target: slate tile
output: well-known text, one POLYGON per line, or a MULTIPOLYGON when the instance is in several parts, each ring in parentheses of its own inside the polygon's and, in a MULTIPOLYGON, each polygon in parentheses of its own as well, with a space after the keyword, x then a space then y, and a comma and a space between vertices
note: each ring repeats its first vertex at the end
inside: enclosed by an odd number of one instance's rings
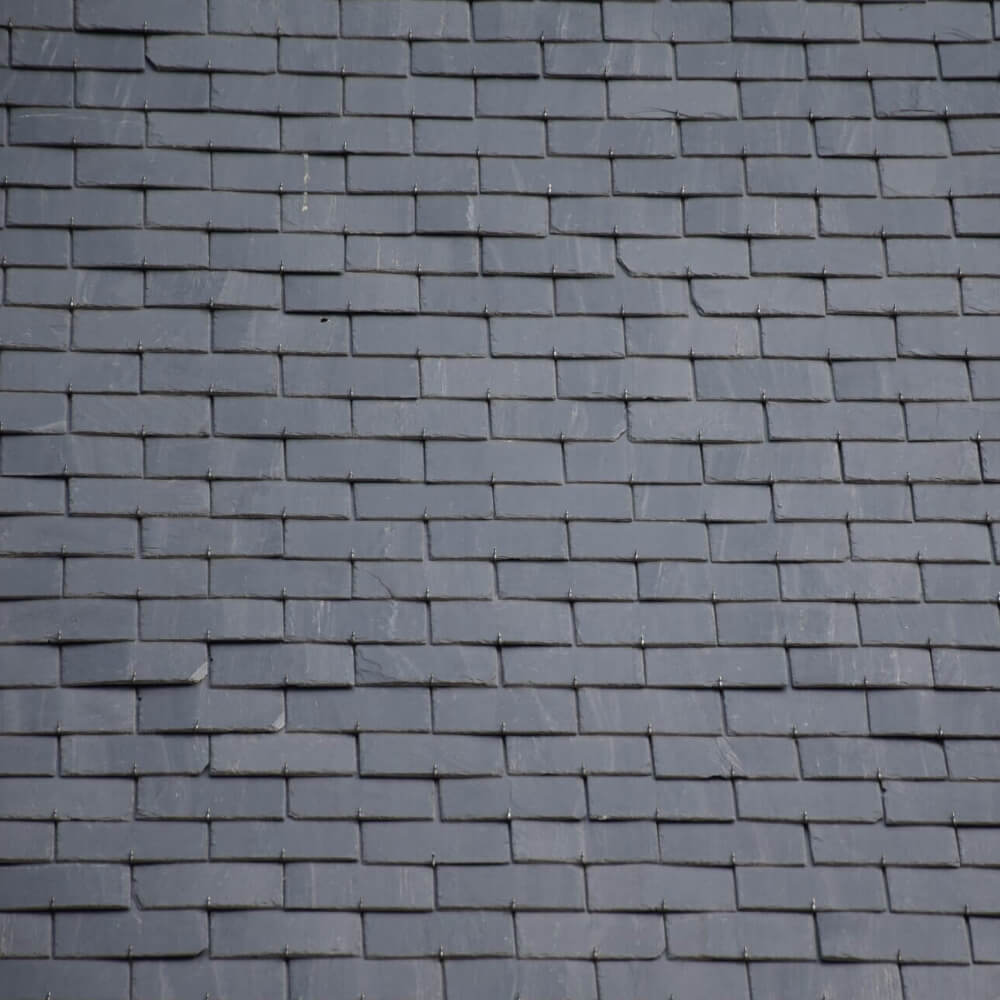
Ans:
MULTIPOLYGON (((680 235, 682 226, 681 204, 679 199, 663 198, 650 203, 647 199, 618 194, 615 198, 597 197, 555 197, 550 200, 551 232, 613 235, 616 228, 622 236, 671 237, 680 235)), ((622 261, 629 270, 631 266, 622 261)))
POLYGON ((868 995, 883 997, 887 1000, 901 1000, 903 993, 900 968, 894 964, 886 963, 843 964, 796 961, 792 962, 764 962, 750 964, 751 988, 754 996, 780 996, 790 989, 806 990, 809 994, 826 992, 830 1000, 845 1000, 849 997, 868 995))
POLYGON ((954 830, 938 827, 909 826, 905 827, 864 824, 810 824, 809 832, 812 854, 818 864, 848 864, 869 865, 883 862, 888 865, 920 865, 945 866, 958 864, 958 850, 954 830))
POLYGON ((661 860, 666 863, 681 865, 733 865, 756 865, 760 864, 801 866, 806 863, 807 849, 806 835, 802 826, 785 823, 743 821, 736 823, 659 823, 659 839, 661 860))
POLYGON ((173 737, 118 735, 103 734, 68 736, 60 741, 60 768, 63 775, 73 776, 78 775, 89 776, 155 774, 198 774, 208 766, 208 740, 204 737, 173 737))
POLYGON ((473 956, 511 955, 514 950, 514 921, 509 914, 482 912, 474 914, 439 912, 427 917, 402 914, 366 914, 364 918, 366 947, 372 957, 413 957, 439 954, 445 940, 449 943, 445 954, 473 956))
POLYGON ((540 598, 557 599, 563 597, 581 599, 627 599, 636 597, 635 573, 632 567, 601 562, 584 562, 550 563, 518 561, 497 566, 498 596, 505 598, 540 598))
MULTIPOLYGON (((676 126, 658 121, 654 124, 638 119, 614 119, 597 122, 563 119, 546 122, 546 133, 550 153, 578 156, 609 156, 613 152, 619 156, 672 156, 678 153, 678 131, 676 126)), ((663 58, 663 49, 646 45, 643 49, 655 52, 658 59, 663 58)), ((599 67, 589 62, 588 75, 594 75, 599 67)), ((572 45, 573 50, 581 49, 580 45, 572 45)), ((553 51, 550 45, 545 51, 553 51)))
MULTIPOLYGON (((420 444, 414 442, 300 441, 288 441, 286 448, 288 474, 291 479, 320 480, 335 480, 414 481, 422 478, 423 457, 420 444)), ((435 444, 429 444, 426 451, 433 455, 435 444)), ((449 450, 457 445, 448 445, 449 450)))
POLYGON ((603 118, 605 114, 605 86, 597 81, 576 79, 571 81, 551 78, 542 81, 485 79, 476 82, 476 112, 482 116, 547 117, 603 118))
POLYGON ((952 736, 993 736, 995 727, 990 711, 992 696, 983 692, 902 691, 896 692, 872 692, 868 698, 872 733, 899 735, 903 730, 907 734, 930 736, 943 733, 952 736))
MULTIPOLYGON (((947 126, 941 121, 902 119, 852 120, 821 120, 815 123, 817 152, 821 156, 856 156, 873 158, 877 150, 879 157, 947 157, 951 150, 947 126)), ((873 67, 872 73, 880 71, 873 67)))
POLYGON ((238 702, 225 692, 216 692, 206 685, 199 684, 180 687, 163 687, 144 691, 139 710, 140 729, 147 732, 192 731, 200 730, 206 732, 233 730, 246 732, 261 731, 274 731, 282 727, 284 720, 284 709, 281 697, 276 693, 261 691, 243 692, 238 702))
POLYGON ((729 996, 737 1000, 745 1000, 749 995, 745 971, 737 963, 691 961, 675 958, 662 958, 651 961, 600 961, 596 963, 598 980, 602 993, 609 992, 613 995, 652 995, 652 991, 665 988, 675 991, 676 995, 688 996, 695 1000, 708 1000, 712 997, 729 996))
POLYGON ((632 487, 637 519, 697 521, 748 521, 759 522, 769 520, 771 513, 770 492, 767 487, 750 485, 682 485, 674 486, 652 485, 632 487))
MULTIPOLYGON (((448 41, 426 40, 414 40, 410 45, 410 62, 412 72, 416 74, 455 76, 477 75, 490 76, 524 76, 533 77, 539 75, 542 63, 541 47, 534 39, 521 41, 464 41, 461 45, 448 41)), ((404 73, 406 60, 402 58, 399 63, 404 73)))
POLYGON ((968 442, 900 443, 845 443, 843 447, 844 479, 865 482, 881 482, 906 481, 941 482, 946 481, 975 482, 980 480, 980 465, 976 445, 968 442))
POLYGON ((566 477, 569 482, 701 483, 702 479, 699 449, 695 444, 675 444, 668 446, 622 440, 612 443, 568 443, 565 448, 566 458, 566 477))
POLYGON ((5 775, 55 775, 57 771, 59 751, 57 744, 58 740, 51 737, 27 736, 1 736, 0 747, 3 762, 0 767, 5 775))
MULTIPOLYGON (((281 120, 281 149, 295 152, 332 153, 342 152, 345 141, 351 151, 369 153, 408 153, 412 151, 412 123, 408 118, 383 116, 351 116, 346 120, 339 116, 301 116, 281 120)), ((362 212, 353 212, 351 204, 321 196, 309 200, 311 216, 292 224, 291 228, 329 228, 329 219, 342 210, 361 218, 362 212)), ((411 199, 401 199, 397 204, 386 206, 387 211, 368 222, 378 230, 380 220, 399 218, 400 212, 409 217, 412 231, 413 204, 411 199)), ((294 216, 289 211, 288 224, 301 212, 302 197, 291 197, 286 204, 294 210, 294 216)))
MULTIPOLYGON (((914 794, 918 789, 912 782, 899 781, 887 784, 885 803, 887 823, 953 824, 951 817, 955 815, 955 822, 964 825, 995 825, 999 807, 996 784, 981 782, 951 782, 919 785, 923 792, 918 796, 914 794)), ((931 898, 941 898, 939 889, 928 885, 923 891, 931 898)))
MULTIPOLYGON (((435 352, 446 357, 421 359, 422 386, 424 395, 447 395, 461 397, 469 394, 458 389, 462 382, 456 377, 455 388, 444 391, 430 388, 446 373, 472 372, 490 367, 484 358, 488 336, 486 318, 442 317, 425 320, 419 317, 366 316, 352 317, 353 350, 356 355, 371 355, 420 354, 422 343, 433 344, 435 352), (468 358, 481 359, 473 363, 451 359, 468 358)), ((475 393, 479 397, 485 393, 475 393)))
POLYGON ((431 727, 431 693, 415 687, 398 688, 374 687, 342 691, 322 690, 314 691, 300 690, 287 692, 288 731, 325 732, 380 731, 413 732, 428 731, 431 727))
POLYGON ((646 915, 619 916, 608 914, 568 915, 556 922, 542 915, 517 914, 518 953, 530 957, 586 958, 594 953, 608 958, 625 957, 655 958, 665 946, 662 918, 646 915))
POLYGON ((645 600, 652 598, 683 599, 715 597, 722 600, 760 600, 776 597, 778 592, 778 576, 776 567, 762 567, 758 565, 721 565, 717 563, 674 563, 661 562, 639 564, 639 594, 645 600))
POLYGON ((989 688, 993 686, 992 674, 989 668, 989 651, 940 649, 932 651, 935 685, 944 688, 956 687, 989 688))
POLYGON ((586 735, 582 736, 511 736, 506 741, 508 768, 510 774, 572 774, 580 772, 606 774, 651 774, 651 757, 648 741, 644 738, 627 736, 617 737, 586 735))
POLYGON ((647 778, 599 777, 588 777, 588 792, 590 815, 597 820, 654 819, 659 820, 695 820, 725 821, 735 819, 732 789, 729 784, 722 782, 690 781, 679 780, 653 781, 647 778))
POLYGON ((790 650, 791 674, 796 687, 864 687, 870 685, 877 687, 918 687, 932 684, 930 651, 904 647, 880 647, 876 649, 860 647, 852 650, 833 648, 799 648, 790 650))
MULTIPOLYGON (((224 820, 211 823, 211 854, 214 859, 239 860, 299 860, 311 858, 357 860, 360 851, 358 826, 356 822, 273 820, 224 820)), ((286 906, 288 903, 286 882, 286 906)))
MULTIPOLYGON (((847 81, 834 83, 807 81, 803 83, 769 81, 740 82, 740 101, 744 118, 792 118, 813 116, 820 119, 856 118, 863 119, 872 117, 872 102, 867 83, 847 81)), ((842 4, 841 9, 851 9, 842 4)))
POLYGON ((840 463, 835 444, 776 443, 768 442, 748 445, 712 444, 704 445, 705 480, 711 482, 729 482, 762 483, 774 480, 789 482, 820 481, 835 481, 840 478, 840 463))
MULTIPOLYGON (((252 478, 277 479, 281 470, 282 451, 280 442, 249 439, 191 439, 166 437, 145 440, 145 474, 151 478, 241 479, 252 478)), ((101 474, 83 467, 78 474, 101 474)), ((107 445, 116 445, 121 439, 106 439, 107 445)), ((110 469, 103 474, 113 474, 110 469)))
POLYGON ((867 711, 864 693, 858 692, 831 692, 825 695, 821 703, 808 691, 786 691, 778 693, 751 691, 725 691, 724 698, 728 728, 736 734, 787 735, 794 728, 799 735, 862 735, 868 732, 867 711))
POLYGON ((35 910, 58 909, 112 909, 127 909, 129 905, 129 872, 125 865, 106 865, 52 864, 46 865, 9 865, 0 870, 0 900, 5 909, 35 910))
POLYGON ((858 276, 880 276, 884 267, 882 246, 873 240, 840 238, 836 240, 792 239, 751 241, 751 265, 754 274, 767 274, 822 275, 827 272, 858 276))
POLYGON ((579 694, 580 716, 580 731, 586 732, 626 733, 655 732, 715 733, 722 729, 721 699, 713 692, 687 692, 683 695, 665 692, 583 688, 579 694))
POLYGON ((212 564, 211 591, 214 596, 226 597, 342 598, 350 595, 350 571, 348 563, 312 560, 286 560, 226 559, 212 564))
MULTIPOLYGON (((748 909, 807 911, 853 910, 858 911, 883 911, 886 907, 886 894, 881 881, 872 879, 870 869, 828 866, 804 869, 753 867, 736 869, 736 881, 741 907, 748 909)), ((823 947, 823 927, 827 925, 825 916, 819 918, 821 947, 823 947)), ((869 919, 853 912, 847 920, 863 922, 869 919)))
POLYGON ((776 483, 774 487, 776 520, 835 520, 906 521, 912 519, 912 504, 907 486, 852 484, 818 486, 805 483, 776 483))
POLYGON ((360 816, 369 819, 413 819, 428 820, 433 814, 433 782, 426 780, 363 779, 359 778, 316 778, 290 778, 288 790, 288 815, 298 818, 356 819, 360 816))
POLYGON ((997 956, 996 946, 997 921, 986 918, 974 918, 970 923, 973 951, 976 961, 989 961, 997 956))
POLYGON ((992 745, 990 740, 974 740, 960 739, 948 741, 944 744, 947 756, 949 773, 958 778, 981 778, 992 779, 997 777, 996 761, 991 749, 992 745))
POLYGON ((809 959, 815 956, 813 917, 784 914, 768 914, 745 912, 736 914, 668 915, 666 921, 671 953, 682 957, 703 958, 738 958, 746 955, 763 959, 809 959))
POLYGON ((574 196, 607 195, 611 193, 612 166, 610 162, 584 157, 576 159, 560 158, 563 162, 556 165, 546 160, 532 158, 486 158, 480 163, 481 189, 486 192, 512 192, 520 194, 574 196))
MULTIPOLYGON (((263 73, 273 72, 276 68, 277 43, 271 39, 262 37, 219 39, 208 36, 192 38, 182 35, 168 35, 150 38, 147 44, 147 57, 152 65, 159 69, 200 70, 210 66, 213 71, 237 71, 263 73)), ((218 31, 218 26, 213 20, 212 29, 218 31)))
MULTIPOLYGON (((592 484, 586 485, 567 484, 547 486, 502 485, 492 488, 497 517, 536 518, 566 516, 568 511, 571 520, 590 518, 606 521, 622 521, 631 517, 632 501, 630 490, 622 484, 592 484)), ((586 572, 585 567, 581 567, 581 572, 586 572)))
POLYGON ((213 736, 211 751, 211 774, 354 774, 356 770, 355 740, 348 736, 278 733, 265 736, 244 736, 226 733, 213 736))
MULTIPOLYGON (((289 964, 291 990, 293 994, 311 995, 338 989, 348 990, 350 995, 365 993, 374 996, 392 995, 402 990, 411 993, 416 1000, 440 1000, 444 996, 442 964, 436 959, 368 959, 343 957, 332 958, 293 959, 289 964)), ((472 959, 472 964, 478 968, 484 959, 472 959)))
POLYGON ((145 865, 134 869, 135 898, 141 907, 149 910, 180 907, 236 909, 280 907, 282 894, 281 868, 278 864, 202 863, 182 863, 165 865, 145 865))
POLYGON ((275 601, 218 598, 175 602, 151 599, 140 602, 140 627, 143 640, 200 640, 212 635, 216 639, 270 639, 282 637, 283 628, 281 604, 275 601))
MULTIPOLYGON (((364 436, 438 438, 464 438, 485 439, 488 435, 490 420, 490 410, 484 403, 447 400, 421 400, 407 404, 387 404, 383 402, 360 400, 352 406, 355 433, 364 436)), ((504 434, 506 438, 520 435, 504 434)))
POLYGON ((644 603, 623 608, 615 603, 574 603, 577 641, 586 645, 615 645, 620 644, 649 645, 713 645, 717 638, 717 627, 712 613, 713 607, 706 602, 644 603))
MULTIPOLYGON (((807 778, 822 777, 848 778, 885 776, 891 778, 946 777, 946 772, 942 748, 938 744, 914 739, 886 740, 868 740, 853 738, 829 738, 817 737, 802 741, 800 745, 803 776, 807 778)), ((873 697, 878 697, 882 692, 873 692, 873 697)))
POLYGON ((295 600, 285 604, 285 631, 287 638, 294 640, 351 641, 370 642, 422 642, 427 636, 427 610, 421 602, 383 602, 344 600, 317 601, 295 600))
POLYGON ((59 860, 104 861, 157 861, 170 862, 208 860, 208 825, 204 822, 160 822, 149 820, 137 823, 130 819, 119 822, 83 822, 79 821, 60 823, 58 827, 57 845, 59 860))
MULTIPOLYGON (((66 109, 52 108, 44 116, 27 109, 19 109, 11 112, 8 125, 10 141, 17 144, 44 146, 72 146, 74 137, 79 144, 96 147, 142 147, 145 130, 143 115, 139 112, 90 109, 66 109)), ((63 104, 62 98, 51 91, 54 86, 62 90, 69 77, 68 73, 48 74, 49 93, 39 93, 39 73, 23 70, 15 77, 5 71, 1 78, 5 98, 33 103, 41 98, 47 103, 63 104)))
POLYGON ((708 548, 704 527, 691 523, 669 525, 635 522, 624 524, 607 525, 597 522, 575 521, 569 526, 570 544, 574 558, 580 557, 602 559, 636 559, 636 553, 640 553, 642 559, 683 559, 702 560, 708 557, 708 548))
MULTIPOLYGON (((343 157, 289 153, 272 155, 264 159, 249 153, 233 152, 212 153, 212 169, 216 188, 224 189, 273 192, 282 189, 288 192, 344 192, 344 162, 343 157)), ((305 40, 282 37, 280 41, 281 47, 305 40)), ((318 43, 326 49, 330 43, 318 43)), ((308 199, 305 203, 308 211, 308 199)))
POLYGON ((915 646, 933 644, 945 646, 960 646, 967 645, 993 648, 1000 639, 995 607, 984 604, 935 603, 923 605, 894 605, 879 607, 868 604, 859 605, 861 633, 865 644, 915 646))
POLYGON ((819 781, 805 781, 798 783, 779 781, 748 781, 736 783, 737 814, 742 818, 761 820, 781 820, 790 821, 805 818, 819 821, 878 822, 883 818, 883 808, 879 785, 872 781, 841 781, 834 783, 819 781))
POLYGON ((478 684, 493 685, 497 678, 498 651, 476 646, 458 646, 438 647, 394 645, 390 646, 367 645, 356 649, 356 678, 358 684, 432 683, 451 684, 478 684))
POLYGON ((0 730, 6 733, 30 733, 34 732, 101 733, 130 732, 133 727, 135 715, 135 700, 133 694, 125 688, 87 691, 48 688, 24 688, 8 690, 5 694, 0 712, 0 730))
POLYGON ((453 819, 513 819, 582 819, 586 811, 584 779, 580 777, 519 776, 515 777, 500 777, 444 779, 440 784, 442 819, 453 819))
POLYGON ((936 991, 958 987, 971 1000, 978 1000, 989 995, 990 991, 996 988, 996 976, 995 967, 972 967, 958 973, 953 969, 940 969, 930 966, 907 969, 904 976, 907 996, 912 996, 918 1000, 933 996, 936 991))
POLYGON ((362 949, 361 917, 354 914, 324 914, 276 912, 237 912, 213 913, 211 917, 212 947, 213 957, 255 957, 273 955, 345 955, 360 954, 362 949))
POLYGON ((208 950, 208 921, 206 915, 189 911, 131 911, 126 914, 112 913, 56 914, 54 936, 56 955, 77 958, 105 957, 112 958, 162 956, 185 957, 198 955, 208 950))
POLYGON ((424 194, 416 198, 416 228, 418 232, 458 234, 479 233, 491 235, 544 235, 547 230, 548 205, 546 200, 535 195, 488 194, 478 196, 424 194))
MULTIPOLYGON (((665 159, 653 161, 648 157, 623 157, 613 160, 614 194, 675 196, 678 200, 685 195, 734 195, 742 193, 744 183, 740 164, 734 160, 708 156, 681 160, 665 159)), ((665 115, 657 114, 651 117, 658 121, 665 115)), ((665 202, 670 207, 673 198, 665 202)), ((727 88, 731 84, 721 84, 727 88)))
POLYGON ((185 962, 148 960, 136 962, 134 969, 134 989, 142 995, 159 1000, 181 995, 203 995, 206 991, 222 1000, 235 1000, 240 997, 250 1000, 264 1000, 284 987, 284 964, 278 959, 260 959, 213 961, 206 957, 185 962))
POLYGON ((399 775, 414 776, 499 774, 502 770, 502 745, 499 739, 487 737, 466 737, 454 735, 436 735, 431 736, 394 734, 362 734, 359 738, 359 770, 362 775, 399 775))
POLYGON ((4 569, 4 578, 0 584, 0 591, 4 596, 19 597, 55 597, 60 594, 62 587, 62 564, 53 560, 6 558, 0 559, 0 564, 4 569))
POLYGON ((0 649, 0 671, 4 686, 33 687, 56 687, 59 676, 60 650, 54 646, 26 645, 8 645, 0 649))
POLYGON ((768 426, 772 440, 821 440, 825 439, 856 440, 877 439, 900 440, 904 438, 904 408, 898 403, 853 402, 847 403, 774 403, 767 406, 768 426))
POLYGON ((225 819, 250 818, 280 818, 283 814, 283 782, 277 778, 210 777, 207 772, 195 777, 145 777, 140 779, 137 800, 137 812, 140 818, 168 819, 206 819, 212 816, 225 819))
POLYGON ((655 770, 658 777, 708 778, 713 777, 797 777, 799 770, 797 746, 789 739, 765 737, 730 737, 720 736, 682 736, 654 737, 653 744, 655 770))
POLYGON ((591 685, 642 685, 641 652, 637 649, 623 648, 585 648, 512 646, 501 649, 504 679, 507 685, 569 686, 575 677, 579 683, 591 685))
MULTIPOLYGON (((846 528, 842 525, 804 522, 784 522, 764 527, 753 524, 714 524, 709 526, 709 536, 713 560, 726 562, 773 561, 792 562, 837 561, 846 559, 850 555, 846 528)), ((787 592, 784 597, 796 599, 787 592)))
MULTIPOLYGON (((995 844, 995 837, 992 830, 988 828, 967 828, 959 832, 958 839, 963 863, 974 865, 984 865, 993 863, 996 855, 995 844)), ((932 827, 928 829, 941 830, 941 827, 932 827)))
MULTIPOLYGON (((568 691, 535 691, 525 688, 508 691, 477 690, 446 688, 433 691, 432 700, 435 733, 463 733, 518 734, 575 732, 577 728, 576 698, 568 691)), ((468 754, 461 755, 470 760, 477 741, 470 741, 468 754)), ((439 744, 446 749, 449 743, 446 739, 439 744)), ((462 746, 462 741, 454 741, 458 747, 462 746)), ((488 749, 490 745, 483 743, 483 750, 488 749)))
MULTIPOLYGON (((550 357, 554 366, 557 358, 617 358, 624 354, 624 333, 621 319, 601 318, 588 316, 575 319, 556 317, 545 320, 528 320, 517 318, 495 318, 490 321, 490 342, 493 354, 504 357, 550 357)), ((514 381, 509 373, 506 378, 514 381)))
POLYGON ((4 952, 5 957, 46 958, 50 956, 52 935, 51 930, 51 918, 46 915, 34 914, 4 913, 0 918, 5 944, 4 952))
MULTIPOLYGON (((510 858, 510 836, 507 823, 479 823, 473 824, 425 822, 397 823, 372 822, 364 824, 362 831, 363 858, 367 862, 376 862, 424 864, 493 864, 506 863, 510 858)), ((437 953, 437 943, 432 950, 437 953)))
POLYGON ((584 881, 582 871, 569 866, 532 864, 507 866, 442 866, 437 872, 439 906, 445 909, 488 909, 547 910, 557 907, 561 910, 581 910, 584 906, 584 881))
POLYGON ((530 602, 519 601, 475 602, 456 601, 452 602, 435 602, 431 607, 431 634, 433 641, 445 643, 464 642, 498 644, 498 634, 504 641, 518 644, 542 644, 567 645, 572 642, 573 628, 569 603, 558 602, 530 602))
POLYGON ((71 959, 33 958, 12 958, 5 961, 6 986, 13 996, 31 996, 39 994, 40 990, 50 991, 57 995, 72 995, 74 991, 85 990, 113 998, 127 998, 130 989, 128 965, 119 961, 89 961, 84 963, 71 959))
POLYGON ((97 3, 92 0, 82 0, 77 11, 77 26, 86 30, 108 29, 132 31, 202 33, 207 28, 207 15, 204 5, 186 0, 175 5, 169 11, 159 10, 153 5, 145 3, 134 5, 112 2, 107 4, 97 3))
POLYGON ((784 687, 787 680, 786 653, 778 643, 768 646, 733 646, 648 650, 645 655, 648 683, 652 686, 677 687, 705 687, 718 686, 718 678, 723 677, 724 687, 784 687))
MULTIPOLYGON (((806 46, 809 77, 823 78, 935 78, 937 74, 937 59, 934 45, 914 43, 899 46, 893 42, 868 41, 858 44, 811 44, 806 46)), ((862 12, 867 20, 880 17, 876 11, 862 12)), ((882 37, 876 32, 873 37, 882 37)))
POLYGON ((353 656, 349 646, 326 645, 297 643, 292 644, 274 643, 233 644, 213 643, 211 649, 211 680, 214 687, 268 687, 351 686, 353 679, 353 656))
POLYGON ((491 598, 494 593, 494 573, 492 565, 484 561, 440 562, 422 563, 355 563, 353 590, 354 597, 369 598, 385 597, 412 598, 428 597, 435 598, 491 598))
POLYGON ((996 913, 996 897, 990 894, 995 892, 995 872, 977 871, 971 868, 926 870, 900 868, 888 873, 890 900, 895 910, 941 913, 996 913))
MULTIPOLYGON (((512 118, 482 120, 421 118, 414 120, 414 151, 420 154, 465 155, 535 157, 543 157, 545 146, 545 127, 543 122, 526 119, 512 118)), ((497 65, 496 72, 522 76, 516 65, 508 65, 505 69, 497 65)), ((448 46, 463 51, 464 59, 477 58, 468 51, 474 47, 464 44, 459 46, 448 46)), ((491 53, 486 52, 487 63, 492 62, 491 53)))
POLYGON ((920 236, 927 237, 952 235, 951 210, 945 199, 893 199, 882 200, 821 197, 819 208, 820 233, 824 235, 851 236, 878 236, 884 233, 890 236, 920 236))
POLYGON ((640 864, 636 865, 608 865, 590 866, 587 870, 588 897, 592 910, 663 910, 696 911, 729 910, 736 904, 732 873, 724 869, 714 868, 702 869, 696 872, 689 868, 640 864))
POLYGON ((434 874, 430 867, 384 866, 368 864, 294 863, 286 867, 286 906, 290 909, 332 909, 431 910, 434 898, 434 874))
POLYGON ((876 531, 871 525, 851 524, 850 529, 853 555, 858 559, 903 559, 953 562, 989 562, 991 545, 985 526, 966 524, 924 524, 920 528, 901 525, 879 525, 876 531))
POLYGON ((548 278, 491 276, 487 277, 447 277, 430 276, 420 278, 419 311, 434 313, 507 314, 514 312, 513 303, 517 303, 517 312, 533 315, 550 315, 553 311, 552 281, 548 278))

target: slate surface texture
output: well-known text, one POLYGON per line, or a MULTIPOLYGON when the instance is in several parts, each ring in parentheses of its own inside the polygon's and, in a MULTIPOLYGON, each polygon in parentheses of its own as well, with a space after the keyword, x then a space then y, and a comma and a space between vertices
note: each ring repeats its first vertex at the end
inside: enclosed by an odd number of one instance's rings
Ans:
POLYGON ((0 275, 0 1000, 992 1000, 1000 986, 1000 3, 713 0, 0 0, 0 275))

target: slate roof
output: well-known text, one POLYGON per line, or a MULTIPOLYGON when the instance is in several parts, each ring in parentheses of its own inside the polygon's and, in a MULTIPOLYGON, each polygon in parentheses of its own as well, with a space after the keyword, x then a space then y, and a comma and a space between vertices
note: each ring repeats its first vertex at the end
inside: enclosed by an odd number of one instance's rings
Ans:
POLYGON ((0 334, 0 1000, 848 1000, 987 1000, 1000 994, 1000 72, 1000 4, 678 0, 170 0, 3 0, 0 51, 3 297, 0 334))

